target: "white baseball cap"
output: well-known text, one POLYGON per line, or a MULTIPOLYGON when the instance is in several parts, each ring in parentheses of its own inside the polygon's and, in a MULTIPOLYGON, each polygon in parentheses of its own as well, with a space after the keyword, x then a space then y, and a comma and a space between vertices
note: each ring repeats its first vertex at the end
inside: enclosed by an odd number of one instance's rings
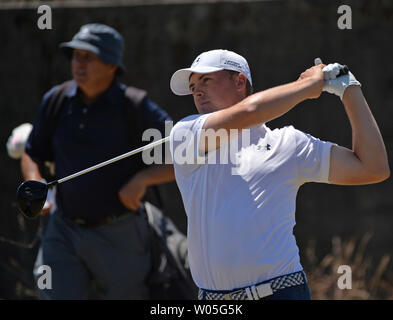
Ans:
POLYGON ((206 74, 223 70, 230 70, 243 73, 252 85, 251 73, 246 59, 240 55, 234 52, 220 49, 216 49, 202 53, 195 59, 190 68, 180 69, 173 74, 170 81, 171 90, 177 95, 186 95, 191 94, 189 87, 189 78, 192 73, 206 74))

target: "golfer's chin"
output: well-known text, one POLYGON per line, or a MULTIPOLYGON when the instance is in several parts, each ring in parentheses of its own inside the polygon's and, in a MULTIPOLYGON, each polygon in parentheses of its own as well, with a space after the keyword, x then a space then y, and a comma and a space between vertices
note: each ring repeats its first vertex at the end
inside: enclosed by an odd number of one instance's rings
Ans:
POLYGON ((199 112, 199 113, 203 114, 210 113, 224 109, 225 109, 231 106, 230 104, 228 105, 224 104, 220 105, 214 104, 210 102, 206 103, 197 105, 196 107, 199 112))
POLYGON ((209 102, 208 103, 204 103, 196 105, 196 107, 199 113, 204 114, 213 112, 218 110, 218 108, 216 108, 216 106, 209 102))
POLYGON ((86 84, 88 82, 88 78, 87 75, 75 74, 73 76, 74 81, 79 85, 82 84, 86 84))

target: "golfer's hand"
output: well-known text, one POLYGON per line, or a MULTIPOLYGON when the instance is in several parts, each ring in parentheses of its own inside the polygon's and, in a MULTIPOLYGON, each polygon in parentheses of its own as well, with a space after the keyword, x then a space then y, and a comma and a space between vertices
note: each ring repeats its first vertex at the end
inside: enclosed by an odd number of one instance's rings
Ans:
POLYGON ((45 215, 49 214, 52 207, 52 202, 48 201, 46 201, 43 208, 40 213, 40 215, 45 215))
MULTIPOLYGON (((53 198, 53 194, 51 190, 48 190, 47 197, 43 207, 40 213, 40 215, 44 216, 50 213, 52 206, 53 202, 49 199, 53 198)), ((48 182, 44 179, 42 178, 38 181, 45 183, 47 183, 48 182)))
POLYGON ((309 90, 307 94, 309 99, 313 99, 317 98, 321 95, 323 86, 324 86, 324 75, 322 69, 326 66, 323 64, 318 64, 308 69, 302 73, 298 79, 298 81, 301 80, 308 80, 310 81, 310 85, 309 90))
POLYGON ((141 175, 136 174, 130 181, 121 188, 118 194, 120 200, 125 207, 131 210, 136 211, 141 205, 141 201, 145 194, 146 193, 147 185, 145 181, 141 175))

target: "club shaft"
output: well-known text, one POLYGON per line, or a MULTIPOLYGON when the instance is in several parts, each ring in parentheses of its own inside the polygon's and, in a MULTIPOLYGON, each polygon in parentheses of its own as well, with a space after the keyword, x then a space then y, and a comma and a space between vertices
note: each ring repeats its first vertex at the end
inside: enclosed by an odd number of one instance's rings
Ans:
POLYGON ((169 136, 162 139, 155 141, 137 149, 133 150, 129 152, 116 157, 101 163, 80 171, 68 176, 58 180, 48 183, 48 187, 51 186, 62 183, 84 174, 100 168, 115 162, 136 154, 155 147, 169 141, 169 136))

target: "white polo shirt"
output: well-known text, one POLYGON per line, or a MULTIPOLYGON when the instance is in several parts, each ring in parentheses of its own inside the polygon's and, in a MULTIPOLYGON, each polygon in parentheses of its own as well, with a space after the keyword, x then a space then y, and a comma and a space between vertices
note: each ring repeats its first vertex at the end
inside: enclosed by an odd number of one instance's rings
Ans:
POLYGON ((331 143, 319 140, 290 126, 273 130, 264 125, 249 129, 249 142, 244 133, 218 149, 210 152, 205 156, 198 156, 199 134, 209 114, 187 116, 175 125, 170 134, 170 145, 177 183, 182 197, 188 220, 188 251, 190 268, 194 280, 198 287, 211 290, 229 290, 255 284, 282 275, 302 270, 299 256, 299 252, 293 232, 295 221, 296 197, 299 187, 306 182, 328 182, 331 143), (212 163, 217 159, 217 164, 212 163))

